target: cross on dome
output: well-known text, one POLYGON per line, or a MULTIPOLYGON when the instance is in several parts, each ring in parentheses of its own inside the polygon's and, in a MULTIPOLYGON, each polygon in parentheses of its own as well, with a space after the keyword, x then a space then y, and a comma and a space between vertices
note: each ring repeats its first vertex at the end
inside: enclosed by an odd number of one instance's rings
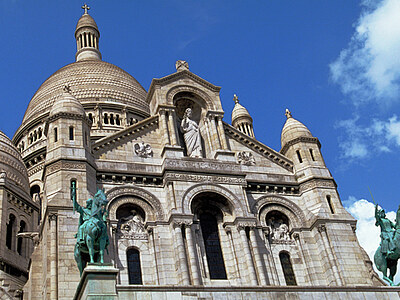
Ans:
POLYGON ((236 94, 235 93, 233 99, 236 105, 238 102, 239 104, 239 100, 236 94))
POLYGON ((88 14, 88 10, 90 10, 90 8, 86 3, 80 8, 84 9, 84 14, 88 14))
POLYGON ((291 112, 290 112, 288 108, 286 108, 286 110, 285 114, 287 118, 287 119, 292 118, 291 112))

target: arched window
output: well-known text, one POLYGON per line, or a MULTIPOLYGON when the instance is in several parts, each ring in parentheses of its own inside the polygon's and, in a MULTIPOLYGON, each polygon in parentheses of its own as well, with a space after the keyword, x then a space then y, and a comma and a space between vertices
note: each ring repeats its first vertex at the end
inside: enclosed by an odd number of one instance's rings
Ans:
POLYGON ((38 203, 40 208, 39 210, 38 219, 38 224, 40 223, 41 215, 41 204, 40 189, 39 185, 33 185, 30 189, 30 195, 35 203, 38 203))
POLYGON ((204 212, 199 216, 204 243, 209 270, 211 280, 212 279, 227 279, 227 277, 223 257, 220 242, 218 231, 218 226, 216 217, 210 213, 204 212))
POLYGON ((13 237, 15 232, 14 228, 15 228, 16 217, 12 214, 9 215, 9 220, 6 227, 6 247, 11 250, 15 249, 13 246, 13 237))
POLYGON ((283 271, 285 280, 286 281, 286 285, 293 285, 291 286, 297 285, 295 276, 290 258, 290 257, 289 253, 283 251, 279 253, 279 257, 283 271))
MULTIPOLYGON (((24 241, 22 237, 18 237, 17 244, 17 251, 19 255, 26 256, 25 249, 25 245, 24 241)), ((25 231, 26 229, 26 224, 22 219, 20 222, 20 227, 18 233, 21 233, 25 231)))
POLYGON ((108 118, 108 114, 106 112, 104 115, 104 124, 108 124, 109 122, 108 118))
POLYGON ((129 280, 129 284, 142 284, 142 277, 140 259, 140 253, 137 249, 133 248, 129 248, 127 251, 128 274, 129 280))
POLYGON ((331 214, 332 214, 336 213, 334 211, 333 205, 331 200, 331 196, 329 195, 327 195, 326 198, 327 202, 331 212, 331 214))
POLYGON ((114 125, 114 115, 112 114, 110 114, 110 124, 113 125, 114 125))
POLYGON ((119 126, 120 124, 120 119, 118 113, 116 116, 116 122, 115 120, 116 124, 117 125, 119 126))
POLYGON ((89 120, 93 122, 93 117, 92 113, 89 113, 88 116, 89 120))
POLYGON ((58 130, 56 126, 54 129, 54 142, 57 142, 58 140, 58 130))
POLYGON ((297 158, 298 156, 299 163, 302 163, 303 161, 299 150, 296 150, 297 158))

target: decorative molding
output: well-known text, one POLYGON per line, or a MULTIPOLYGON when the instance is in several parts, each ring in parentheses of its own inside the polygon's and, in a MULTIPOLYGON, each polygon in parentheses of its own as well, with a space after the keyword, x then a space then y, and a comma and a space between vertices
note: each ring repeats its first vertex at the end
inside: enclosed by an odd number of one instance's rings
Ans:
POLYGON ((299 137, 292 140, 291 140, 284 145, 280 151, 281 154, 285 155, 289 147, 297 143, 302 142, 309 143, 313 143, 317 144, 320 149, 321 147, 321 145, 317 137, 299 137))
MULTIPOLYGON (((164 215, 161 203, 154 195, 147 191, 141 188, 128 186, 123 186, 119 187, 116 187, 106 192, 107 199, 109 199, 108 207, 110 210, 110 216, 112 212, 115 214, 117 208, 123 203, 131 203, 136 204, 140 206, 138 203, 134 203, 134 199, 130 198, 126 199, 116 199, 125 196, 132 196, 140 198, 146 201, 154 210, 158 220, 164 220, 164 215)), ((138 201, 142 201, 139 198, 138 201)))
POLYGON ((300 193, 302 193, 308 190, 319 187, 326 188, 336 188, 336 185, 333 179, 312 179, 300 184, 300 193))
POLYGON ((212 183, 201 183, 195 185, 191 187, 183 194, 182 199, 182 209, 184 214, 188 214, 191 213, 191 204, 193 199, 198 195, 206 192, 218 194, 225 198, 225 199, 230 205, 230 207, 236 216, 244 216, 248 215, 247 210, 244 205, 244 201, 240 200, 232 191, 226 188, 216 184, 212 183))
POLYGON ((134 146, 134 151, 137 156, 144 158, 148 158, 153 156, 153 151, 151 145, 142 141, 141 143, 135 143, 134 146))
POLYGON ((51 174, 58 171, 62 169, 65 170, 85 170, 86 168, 86 163, 82 162, 74 161, 69 161, 59 160, 46 166, 46 172, 47 174, 51 174))
POLYGON ((324 224, 322 224, 317 227, 318 232, 323 233, 321 232, 326 232, 326 225, 324 224))
POLYGON ((238 174, 242 173, 240 166, 234 163, 226 163, 214 161, 210 161, 203 159, 179 159, 181 160, 173 159, 166 159, 164 164, 164 168, 167 169, 178 170, 202 172, 225 173, 234 174, 238 174))
POLYGON ((232 177, 226 176, 205 175, 195 174, 191 174, 173 173, 167 172, 164 177, 164 178, 166 182, 173 181, 195 182, 199 182, 206 183, 206 182, 220 184, 231 184, 246 185, 246 181, 245 178, 232 177))

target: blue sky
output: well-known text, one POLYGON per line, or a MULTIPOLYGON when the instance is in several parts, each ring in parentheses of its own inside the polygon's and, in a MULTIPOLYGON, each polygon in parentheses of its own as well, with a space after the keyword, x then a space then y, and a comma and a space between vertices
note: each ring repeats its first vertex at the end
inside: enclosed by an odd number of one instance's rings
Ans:
MULTIPOLYGON (((342 201, 349 207, 361 199, 371 200, 368 190, 369 186, 378 202, 388 210, 396 210, 400 201, 397 197, 400 137, 400 26, 400 0, 332 1, 211 1, 174 0, 166 1, 89 1, 90 13, 96 21, 101 32, 100 47, 104 60, 121 67, 133 75, 147 90, 152 80, 175 72, 175 61, 179 59, 188 60, 191 71, 221 88, 221 99, 225 114, 225 121, 230 122, 234 92, 253 117, 256 138, 276 150, 280 151, 280 133, 285 120, 284 110, 288 106, 295 118, 304 123, 321 142, 324 158, 336 181, 342 201)), ((0 0, 0 39, 2 43, 0 50, 0 82, 1 92, 0 129, 11 137, 19 126, 29 101, 42 82, 61 67, 73 61, 76 49, 74 34, 76 23, 82 13, 82 1, 0 0)))

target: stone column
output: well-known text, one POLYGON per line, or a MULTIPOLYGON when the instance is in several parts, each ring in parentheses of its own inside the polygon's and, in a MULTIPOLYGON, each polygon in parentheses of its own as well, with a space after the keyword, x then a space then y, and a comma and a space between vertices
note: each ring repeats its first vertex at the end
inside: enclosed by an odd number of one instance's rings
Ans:
POLYGON ((309 282, 309 285, 312 285, 311 278, 310 280, 309 272, 307 266, 303 249, 302 244, 300 239, 300 235, 299 233, 295 233, 294 232, 293 237, 295 240, 296 244, 300 251, 301 257, 303 261, 303 263, 305 275, 306 280, 309 282))
POLYGON ((222 116, 218 116, 217 118, 218 122, 218 129, 221 145, 223 150, 227 150, 228 148, 227 144, 224 130, 222 120, 222 116))
POLYGON ((213 115, 209 115, 208 117, 209 121, 208 123, 210 132, 211 134, 211 141, 213 145, 213 150, 221 149, 220 148, 220 143, 218 135, 216 126, 214 117, 213 115))
POLYGON ((269 252, 267 256, 268 262, 271 270, 272 280, 272 284, 275 285, 279 285, 279 278, 277 272, 277 268, 275 264, 274 258, 273 258, 271 246, 269 240, 269 228, 263 228, 264 238, 264 240, 266 247, 269 252))
POLYGON ((250 236, 251 245, 254 252, 255 260, 261 285, 267 285, 266 275, 265 274, 262 261, 257 243, 255 231, 255 227, 251 227, 249 232, 250 236))
POLYGON ((50 296, 51 300, 57 300, 58 298, 58 291, 57 286, 58 282, 57 273, 58 269, 57 264, 57 215, 55 214, 51 214, 50 216, 49 214, 50 232, 50 255, 51 259, 50 266, 51 283, 50 292, 50 296))
POLYGON ((251 280, 251 284, 255 286, 257 285, 256 271, 255 271, 251 254, 246 234, 245 229, 245 227, 241 226, 238 227, 238 228, 242 241, 244 251, 244 255, 245 255, 248 267, 250 280, 251 280))
POLYGON ((181 224, 182 223, 178 222, 173 224, 174 228, 174 239, 176 244, 176 248, 178 256, 178 264, 180 268, 182 277, 182 284, 184 285, 188 285, 190 284, 188 267, 187 262, 185 251, 185 248, 182 235, 181 224))
POLYGON ((163 134, 163 139, 164 139, 163 143, 164 145, 167 144, 169 145, 170 144, 170 140, 169 138, 167 122, 166 117, 166 111, 164 110, 160 110, 159 112, 161 121, 160 124, 161 130, 163 134))
POLYGON ((168 120, 168 124, 171 141, 172 146, 173 145, 177 145, 177 140, 176 136, 175 123, 173 113, 175 113, 171 110, 169 111, 168 120))
POLYGON ((151 248, 153 253, 155 266, 156 278, 156 284, 160 285, 159 271, 157 253, 157 249, 155 244, 154 231, 155 227, 148 227, 149 240, 150 244, 150 248, 151 248))
POLYGON ((187 243, 188 253, 191 272, 192 275, 193 285, 200 285, 200 280, 199 271, 197 265, 196 257, 196 252, 194 246, 191 225, 187 224, 185 226, 185 232, 187 243))
POLYGON ((336 263, 327 234, 326 230, 326 226, 324 224, 319 226, 318 225, 318 230, 322 238, 325 250, 334 275, 337 285, 343 285, 336 263))
POLYGON ((209 120, 206 116, 204 119, 205 130, 207 135, 207 138, 210 150, 213 150, 213 146, 210 130, 210 125, 209 120))
POLYGON ((240 272, 239 263, 237 253, 235 247, 234 240, 232 236, 232 230, 231 226, 226 226, 225 229, 229 241, 230 249, 235 261, 234 266, 236 273, 238 283, 242 283, 242 278, 240 272))

